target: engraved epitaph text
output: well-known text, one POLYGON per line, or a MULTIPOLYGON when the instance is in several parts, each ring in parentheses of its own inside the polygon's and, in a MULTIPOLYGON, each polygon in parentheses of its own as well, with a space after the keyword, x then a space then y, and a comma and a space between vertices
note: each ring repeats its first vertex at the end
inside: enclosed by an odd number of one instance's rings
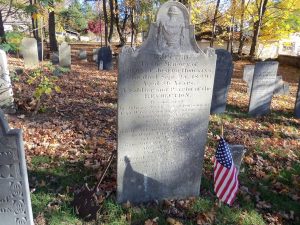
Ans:
POLYGON ((212 50, 208 49, 205 53, 197 47, 194 40, 193 27, 189 25, 187 10, 181 3, 170 1, 161 6, 157 16, 157 22, 152 24, 150 30, 148 38, 141 48, 136 50, 128 47, 123 48, 119 62, 118 93, 118 202, 143 202, 156 199, 171 198, 178 198, 199 195, 202 165, 206 139, 215 70, 216 56, 212 50), (173 23, 174 16, 178 24, 173 23))

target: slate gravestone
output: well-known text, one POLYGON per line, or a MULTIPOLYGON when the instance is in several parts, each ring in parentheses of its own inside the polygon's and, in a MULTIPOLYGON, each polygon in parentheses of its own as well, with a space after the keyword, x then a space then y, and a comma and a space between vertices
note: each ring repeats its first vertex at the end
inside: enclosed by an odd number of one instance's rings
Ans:
POLYGON ((83 49, 79 50, 79 51, 78 55, 80 60, 82 61, 86 61, 87 63, 87 54, 86 50, 81 50, 83 49))
POLYGON ((259 62, 255 64, 254 74, 252 83, 250 99, 249 108, 249 114, 253 116, 260 116, 268 114, 270 110, 271 100, 272 100, 275 84, 276 77, 278 68, 278 62, 272 61, 266 62, 259 62))
POLYGON ((64 42, 60 45, 59 46, 59 62, 60 66, 65 67, 70 67, 71 65, 71 48, 69 44, 65 42, 64 42))
POLYGON ((99 49, 93 49, 93 58, 92 56, 93 61, 98 62, 98 53, 99 49))
POLYGON ((289 93, 289 84, 287 82, 283 81, 282 76, 277 76, 275 82, 274 94, 279 95, 288 95, 289 93))
POLYGON ((51 56, 51 60, 53 65, 59 64, 59 53, 57 52, 52 52, 51 56))
POLYGON ((144 202, 156 199, 161 200, 165 198, 180 198, 199 195, 204 153, 204 148, 206 141, 216 62, 216 56, 213 49, 208 48, 205 52, 198 48, 194 36, 194 27, 189 24, 189 17, 187 9, 183 4, 173 1, 168 1, 160 7, 157 16, 156 22, 151 24, 148 38, 138 50, 124 46, 119 57, 118 98, 118 189, 118 202, 144 202))
POLYGON ((7 225, 34 225, 33 220, 30 196, 24 149, 23 148, 22 132, 18 129, 14 129, 10 130, 2 112, 0 110, 0 127, 1 125, 0 134, 0 191, 0 223, 7 225))
POLYGON ((250 94, 252 82, 254 71, 254 69, 255 65, 245 65, 244 68, 243 76, 243 80, 247 83, 247 93, 250 94))
POLYGON ((239 172, 240 168, 244 154, 246 151, 243 145, 229 145, 231 152, 233 160, 233 161, 235 165, 239 172))
POLYGON ((38 52, 38 57, 39 61, 42 61, 43 56, 42 55, 43 51, 42 53, 42 49, 43 45, 42 47, 42 42, 38 42, 37 44, 38 52))
POLYGON ((300 79, 299 77, 298 88, 296 98, 295 107, 294 111, 295 115, 296 118, 300 118, 300 79))
POLYGON ((27 38, 23 38, 21 44, 21 49, 24 60, 25 68, 28 69, 33 69, 38 67, 39 65, 38 53, 37 42, 35 38, 29 38, 25 37, 27 38))
POLYGON ((101 47, 98 51, 98 56, 97 61, 98 69, 101 70, 111 70, 112 68, 112 52, 110 48, 111 47, 101 47))
POLYGON ((5 111, 9 112, 14 111, 14 104, 13 93, 10 76, 9 75, 8 63, 7 59, 6 54, 3 50, 0 50, 0 108, 5 111))
POLYGON ((223 49, 218 49, 215 51, 217 55, 216 71, 214 81, 213 93, 211 105, 211 111, 210 109, 211 114, 216 114, 225 112, 226 107, 227 95, 229 88, 233 71, 233 67, 232 58, 231 54, 227 51, 223 49))

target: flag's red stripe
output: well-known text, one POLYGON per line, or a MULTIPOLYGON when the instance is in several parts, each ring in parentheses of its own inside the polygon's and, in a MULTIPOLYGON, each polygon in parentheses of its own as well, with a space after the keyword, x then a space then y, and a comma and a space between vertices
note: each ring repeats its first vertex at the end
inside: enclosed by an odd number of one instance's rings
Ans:
POLYGON ((234 169, 230 169, 230 171, 231 173, 229 178, 226 183, 224 182, 223 186, 222 184, 223 189, 220 189, 220 194, 219 198, 223 199, 224 194, 225 194, 232 185, 232 183, 234 179, 235 175, 235 171, 234 169))
POLYGON ((238 179, 236 174, 236 184, 234 190, 232 191, 231 198, 228 199, 230 205, 232 205, 232 204, 236 197, 238 190, 238 188, 239 184, 238 179))
POLYGON ((228 189, 226 193, 227 194, 223 196, 222 200, 227 203, 230 204, 229 201, 237 186, 238 180, 237 181, 237 176, 236 172, 237 172, 236 168, 234 166, 234 176, 231 183, 232 185, 228 189))
POLYGON ((217 179, 216 186, 217 184, 216 188, 217 193, 218 192, 220 188, 220 187, 224 181, 227 176, 228 176, 229 170, 225 167, 221 166, 223 167, 222 171, 226 170, 225 171, 222 175, 218 181, 217 179))
POLYGON ((214 173, 215 177, 214 175, 214 180, 215 182, 218 178, 220 174, 220 172, 222 168, 221 169, 221 164, 216 161, 216 164, 214 173))
POLYGON ((215 186, 215 190, 217 193, 217 188, 221 182, 223 177, 224 177, 224 174, 229 171, 228 170, 225 166, 224 168, 221 164, 219 164, 220 170, 218 171, 220 171, 217 176, 217 180, 216 178, 214 185, 215 186))

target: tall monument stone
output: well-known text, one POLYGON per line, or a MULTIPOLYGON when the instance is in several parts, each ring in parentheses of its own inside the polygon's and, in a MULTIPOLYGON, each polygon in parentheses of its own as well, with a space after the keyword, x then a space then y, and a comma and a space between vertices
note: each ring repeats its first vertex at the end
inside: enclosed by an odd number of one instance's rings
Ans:
POLYGON ((213 49, 202 50, 198 48, 194 36, 194 27, 190 25, 188 12, 183 4, 173 1, 168 1, 160 7, 157 15, 156 22, 151 24, 149 34, 147 39, 140 48, 136 49, 128 47, 123 48, 119 58, 118 97, 118 185, 117 189, 119 202, 144 202, 156 199, 160 200, 166 198, 181 198, 199 195, 204 153, 204 147, 206 142, 216 62, 216 56, 213 49))

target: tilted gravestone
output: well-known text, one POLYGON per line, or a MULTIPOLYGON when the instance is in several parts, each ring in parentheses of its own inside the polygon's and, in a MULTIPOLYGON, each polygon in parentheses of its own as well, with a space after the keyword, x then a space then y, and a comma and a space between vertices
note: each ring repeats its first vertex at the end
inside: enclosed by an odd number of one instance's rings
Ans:
POLYGON ((233 161, 235 165, 239 172, 240 168, 244 154, 246 151, 243 145, 229 145, 231 152, 233 160, 233 161))
POLYGON ((87 63, 87 54, 86 50, 84 50, 80 49, 78 55, 79 59, 82 61, 86 61, 87 63))
POLYGON ((93 49, 93 58, 92 56, 93 61, 98 62, 98 53, 99 49, 93 49))
POLYGON ((253 116, 262 116, 268 114, 270 110, 271 100, 272 100, 275 84, 276 77, 278 68, 278 62, 272 61, 266 62, 259 62, 255 64, 254 74, 252 83, 250 99, 249 108, 249 114, 253 116))
POLYGON ((25 68, 28 69, 33 69, 38 67, 39 65, 38 53, 37 42, 35 38, 29 38, 25 37, 27 38, 23 38, 21 44, 21 50, 24 60, 25 68))
POLYGON ((10 76, 9 75, 8 63, 7 59, 6 54, 3 50, 0 50, 0 108, 5 111, 8 112, 10 112, 15 111, 13 95, 13 93, 10 76))
POLYGON ((227 95, 231 81, 233 70, 232 56, 229 52, 223 49, 218 49, 215 51, 217 55, 216 71, 214 81, 213 93, 211 105, 211 111, 210 109, 211 114, 216 114, 225 112, 226 107, 227 95))
POLYGON ((110 48, 111 47, 101 47, 98 51, 98 56, 97 61, 98 69, 101 70, 111 70, 113 65, 112 64, 112 52, 110 48))
POLYGON ((71 65, 71 48, 69 44, 65 42, 64 42, 60 45, 59 46, 59 65, 63 67, 70 67, 71 65))
POLYGON ((22 133, 20 129, 14 129, 10 130, 2 112, 0 110, 0 127, 1 125, 0 134, 0 191, 0 224, 11 225, 33 225, 33 220, 28 180, 25 157, 23 146, 22 133))
POLYGON ((296 98, 294 113, 296 118, 300 118, 300 79, 299 77, 298 88, 296 98))
POLYGON ((205 52, 198 48, 194 36, 194 27, 189 24, 189 17, 187 9, 183 4, 173 1, 168 1, 159 8, 156 22, 151 24, 148 38, 138 50, 128 47, 123 47, 119 60, 118 93, 118 189, 118 202, 144 202, 156 199, 160 200, 166 198, 180 198, 199 195, 204 153, 204 148, 206 141, 216 62, 216 56, 213 49, 208 48, 205 52))
POLYGON ((287 82, 283 81, 282 76, 277 76, 275 82, 274 94, 279 95, 288 95, 289 93, 289 84, 287 82))

